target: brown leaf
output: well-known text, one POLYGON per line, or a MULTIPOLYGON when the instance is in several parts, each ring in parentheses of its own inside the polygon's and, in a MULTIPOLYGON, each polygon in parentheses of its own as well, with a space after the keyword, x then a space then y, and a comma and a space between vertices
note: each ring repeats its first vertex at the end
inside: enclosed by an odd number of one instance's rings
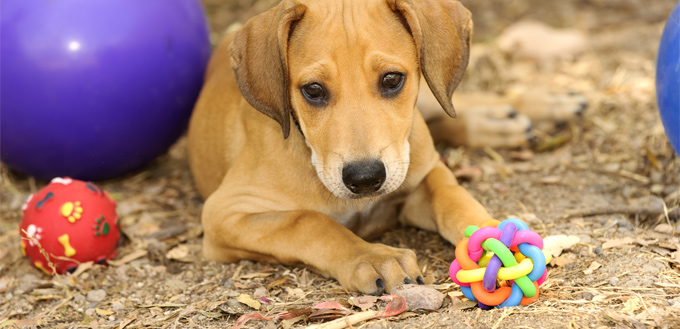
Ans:
POLYGON ((589 275, 593 273, 593 272, 601 267, 601 264, 596 261, 593 261, 589 267, 585 270, 584 271, 583 270, 584 274, 589 275))
POLYGON ((259 301, 255 300, 250 296, 246 294, 241 294, 235 299, 241 303, 246 305, 256 310, 260 310, 261 304, 259 301))
POLYGON ((136 249, 136 250, 127 255, 120 259, 116 260, 109 260, 108 263, 114 266, 120 266, 142 257, 146 255, 148 253, 147 250, 141 249, 136 249))
POLYGON ((191 262, 193 261, 192 257, 191 257, 189 248, 185 245, 178 245, 167 252, 165 256, 166 258, 180 261, 185 262, 191 262))
POLYGON ((635 242, 636 241, 634 238, 630 237, 623 237, 625 238, 617 239, 613 239, 606 242, 602 244, 602 249, 608 249, 627 246, 635 242))
POLYGON ((555 257, 560 256, 564 249, 569 248, 580 241, 580 237, 569 235, 555 235, 543 238, 544 246, 543 250, 555 257))
POLYGON ((103 316, 106 316, 114 314, 114 312, 112 311, 103 309, 95 308, 96 313, 103 316))
POLYGON ((560 256, 561 257, 556 257, 551 261, 551 265, 552 264, 559 267, 565 266, 566 264, 573 263, 573 260, 569 258, 560 256))
POLYGON ((362 310, 366 310, 369 309, 375 305, 375 303, 378 299, 379 298, 375 296, 371 296, 365 295, 367 296, 351 297, 348 301, 353 305, 362 309, 362 310))

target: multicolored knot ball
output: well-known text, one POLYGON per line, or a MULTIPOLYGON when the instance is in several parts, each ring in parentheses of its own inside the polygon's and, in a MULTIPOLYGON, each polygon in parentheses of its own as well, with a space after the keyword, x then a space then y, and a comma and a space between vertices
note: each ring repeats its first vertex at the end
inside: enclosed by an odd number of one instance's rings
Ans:
POLYGON ((116 204, 109 194, 93 183, 67 178, 54 178, 49 184, 36 193, 30 196, 22 208, 24 213, 19 229, 22 253, 30 258, 34 266, 50 275, 74 271, 80 263, 91 261, 102 264, 116 256, 116 248, 120 235, 119 221, 115 211, 116 204))
POLYGON ((456 258, 450 267, 449 273, 452 281, 461 286, 462 294, 470 300, 477 301, 482 309, 498 308, 530 304, 537 300, 539 295, 539 287, 545 280, 547 276, 546 264, 551 260, 551 255, 543 251, 543 240, 536 232, 529 230, 528 226, 520 220, 515 218, 511 218, 501 222, 491 220, 484 223, 482 228, 475 226, 468 226, 465 231, 465 238, 458 243, 455 250, 456 258))

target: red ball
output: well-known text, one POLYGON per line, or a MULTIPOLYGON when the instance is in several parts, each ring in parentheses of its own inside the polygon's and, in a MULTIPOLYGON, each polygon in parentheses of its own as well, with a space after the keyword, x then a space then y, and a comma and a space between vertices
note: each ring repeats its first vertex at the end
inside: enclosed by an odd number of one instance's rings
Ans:
POLYGON ((38 192, 30 196, 22 208, 24 213, 20 227, 22 253, 30 258, 33 265, 48 274, 62 273, 75 270, 80 263, 92 261, 102 264, 116 256, 116 248, 120 235, 119 221, 115 211, 116 204, 109 194, 93 183, 67 178, 54 178, 50 183, 38 192))

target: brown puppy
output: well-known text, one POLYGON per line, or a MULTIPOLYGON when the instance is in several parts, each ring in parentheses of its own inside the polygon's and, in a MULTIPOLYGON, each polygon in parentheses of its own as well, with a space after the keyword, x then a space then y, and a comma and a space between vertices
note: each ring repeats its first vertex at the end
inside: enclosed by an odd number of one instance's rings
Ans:
POLYGON ((399 222, 438 232, 454 244, 463 236, 464 227, 492 219, 483 207, 458 184, 449 169, 441 163, 424 120, 415 106, 422 74, 442 108, 454 115, 451 96, 467 65, 471 28, 470 14, 460 3, 450 0, 385 0, 301 1, 285 0, 277 6, 249 21, 238 33, 229 35, 215 51, 209 66, 205 84, 191 120, 189 131, 190 164, 199 191, 206 199, 202 215, 204 230, 203 254, 208 259, 229 262, 247 259, 287 263, 305 263, 323 274, 337 279, 345 288, 378 295, 404 283, 423 282, 413 251, 364 241, 399 222))

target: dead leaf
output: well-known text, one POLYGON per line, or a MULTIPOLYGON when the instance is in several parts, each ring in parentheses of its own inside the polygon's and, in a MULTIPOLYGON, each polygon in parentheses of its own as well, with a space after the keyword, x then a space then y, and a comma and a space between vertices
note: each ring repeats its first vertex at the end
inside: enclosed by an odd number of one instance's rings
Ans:
POLYGON ((641 302, 639 298, 635 297, 633 297, 624 302, 624 307, 622 311, 623 312, 627 313, 631 313, 640 309, 641 309, 641 302))
POLYGON ((165 254, 166 258, 185 262, 189 261, 189 262, 193 261, 190 256, 190 252, 189 248, 185 245, 178 245, 170 250, 165 254))
POLYGON ((298 288, 287 288, 286 291, 287 293, 291 298, 300 299, 304 298, 306 295, 302 289, 298 288))
POLYGON ((255 272, 257 273, 253 273, 242 275, 239 278, 244 280, 256 278, 262 278, 267 277, 273 275, 273 273, 271 272, 255 272))
POLYGON ((112 311, 96 308, 95 309, 96 313, 103 316, 106 316, 114 314, 114 312, 112 311))
POLYGON ((568 249, 569 248, 580 241, 579 237, 571 235, 554 235, 543 238, 544 245, 543 250, 548 252, 554 257, 560 256, 564 249, 568 249))
POLYGON ((552 264, 559 267, 565 266, 566 264, 573 263, 573 259, 565 257, 556 257, 552 259, 551 264, 552 264))
POLYGON ((617 239, 613 239, 606 242, 602 244, 602 249, 608 249, 627 246, 635 242, 636 241, 634 238, 630 237, 623 237, 625 238, 617 239))
POLYGON ((271 289, 275 287, 279 286, 288 281, 290 281, 290 279, 286 277, 275 281, 268 285, 267 289, 271 289))
POLYGON ((589 267, 585 270, 584 271, 583 270, 584 274, 589 275, 593 273, 593 272, 601 267, 601 264, 596 261, 593 261, 589 267))
POLYGON ((118 260, 109 260, 108 263, 114 266, 120 266, 142 257, 144 256, 148 253, 147 250, 142 249, 138 249, 118 260))
POLYGON ((232 329, 239 329, 243 327, 247 322, 253 319, 258 319, 267 321, 271 321, 272 319, 271 317, 267 317, 259 313, 253 313, 249 314, 245 314, 238 318, 238 319, 232 329))
POLYGON ((300 321, 305 319, 305 317, 303 316, 298 316, 293 318, 287 319, 285 319, 280 322, 282 327, 285 329, 289 329, 290 328, 296 323, 300 321))
POLYGON ((386 307, 384 311, 380 317, 387 317, 397 315, 403 313, 407 307, 404 297, 393 295, 386 296, 381 297, 379 298, 383 300, 390 301, 386 307))
POLYGON ((14 322, 14 326, 18 328, 33 326, 35 326, 41 323, 41 318, 38 316, 28 319, 17 320, 14 322))
POLYGON ((375 303, 378 299, 379 298, 375 296, 371 296, 365 295, 367 296, 351 297, 348 301, 353 305, 362 309, 362 310, 366 310, 372 308, 375 304, 375 303))
POLYGON ((256 288, 253 294, 253 297, 258 298, 267 296, 267 289, 263 287, 260 287, 256 288))
POLYGON ((260 310, 261 304, 259 301, 255 300, 250 296, 246 294, 241 294, 235 299, 241 303, 246 305, 256 310, 260 310))

